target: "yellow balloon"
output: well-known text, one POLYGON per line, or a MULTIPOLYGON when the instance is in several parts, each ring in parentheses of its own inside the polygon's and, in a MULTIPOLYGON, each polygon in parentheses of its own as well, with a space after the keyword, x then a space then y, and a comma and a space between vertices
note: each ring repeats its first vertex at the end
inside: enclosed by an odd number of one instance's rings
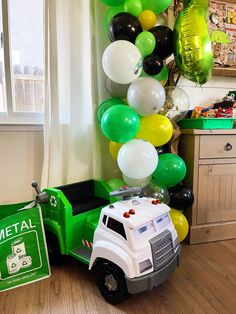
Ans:
POLYGON ((110 141, 109 144, 109 150, 112 157, 116 160, 117 160, 118 153, 120 149, 123 144, 121 143, 110 141))
POLYGON ((155 26, 155 25, 157 21, 157 17, 155 13, 153 11, 149 10, 145 10, 139 15, 138 19, 142 26, 144 30, 148 30, 155 26))
POLYGON ((140 119, 140 128, 138 133, 136 136, 137 138, 142 139, 148 141, 153 145, 156 147, 157 146, 161 146, 165 144, 171 139, 173 132, 173 127, 171 121, 167 118, 166 117, 159 114, 154 114, 156 115, 147 116, 140 119))
POLYGON ((189 225, 187 220, 185 216, 179 211, 175 209, 171 208, 170 215, 173 223, 178 235, 179 242, 182 242, 186 237, 188 233, 189 229, 189 225))

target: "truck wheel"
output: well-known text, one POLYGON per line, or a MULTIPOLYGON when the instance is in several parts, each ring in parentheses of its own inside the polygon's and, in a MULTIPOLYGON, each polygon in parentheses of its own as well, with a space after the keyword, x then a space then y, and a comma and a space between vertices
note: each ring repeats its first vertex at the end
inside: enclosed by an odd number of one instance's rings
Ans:
POLYGON ((127 291, 127 288, 124 274, 122 270, 114 264, 108 261, 105 261, 101 263, 96 267, 96 275, 97 285, 102 295, 105 299, 108 302, 114 305, 118 304, 125 300, 129 295, 127 291))
POLYGON ((62 256, 60 250, 59 244, 57 239, 55 235, 51 233, 47 232, 49 233, 46 233, 46 239, 48 251, 49 260, 51 265, 57 265, 61 264, 62 260, 62 256))

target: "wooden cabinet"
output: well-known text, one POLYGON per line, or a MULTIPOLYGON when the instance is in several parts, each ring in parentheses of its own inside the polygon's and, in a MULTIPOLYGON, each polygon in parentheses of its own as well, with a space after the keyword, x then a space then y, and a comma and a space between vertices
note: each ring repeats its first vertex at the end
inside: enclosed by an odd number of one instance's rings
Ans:
POLYGON ((192 208, 187 211, 187 217, 190 225, 189 240, 190 244, 236 238, 236 129, 224 130, 200 130, 194 129, 192 130, 182 130, 179 148, 179 154, 185 160, 187 168, 187 173, 184 181, 187 186, 192 188, 195 196, 195 201, 192 208))

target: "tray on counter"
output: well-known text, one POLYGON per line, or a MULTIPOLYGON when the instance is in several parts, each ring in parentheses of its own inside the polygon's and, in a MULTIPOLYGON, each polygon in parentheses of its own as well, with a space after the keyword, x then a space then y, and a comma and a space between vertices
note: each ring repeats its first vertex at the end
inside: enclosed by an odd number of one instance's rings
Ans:
POLYGON ((234 120, 236 119, 232 118, 194 118, 190 119, 183 119, 178 122, 179 126, 184 129, 229 129, 233 128, 234 120))

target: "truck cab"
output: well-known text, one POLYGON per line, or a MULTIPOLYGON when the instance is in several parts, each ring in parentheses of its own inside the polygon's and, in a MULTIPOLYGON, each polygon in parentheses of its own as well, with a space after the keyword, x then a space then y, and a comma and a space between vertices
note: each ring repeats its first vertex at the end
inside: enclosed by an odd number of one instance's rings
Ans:
POLYGON ((105 182, 101 180, 90 180, 55 188, 44 189, 49 199, 48 203, 42 204, 42 208, 49 252, 49 256, 54 263, 61 259, 61 254, 69 255, 89 265, 89 269, 95 271, 97 284, 103 297, 112 304, 117 304, 126 299, 129 294, 137 293, 150 289, 159 285, 171 275, 179 264, 180 252, 180 247, 177 234, 169 215, 170 207, 153 198, 142 197, 141 188, 132 188, 124 187, 117 191, 112 192, 105 182), (117 202, 117 197, 121 198, 117 202))
MULTIPOLYGON (((120 279, 111 272, 105 276, 103 268, 107 263, 121 271, 124 275, 125 285, 128 293, 132 294, 151 289, 159 285, 167 279, 179 264, 180 250, 177 233, 171 220, 169 214, 170 208, 166 205, 161 203, 156 199, 139 196, 135 196, 127 200, 122 200, 107 206, 102 209, 97 229, 95 231, 93 248, 89 268, 91 268, 105 258, 106 262, 100 267, 98 266, 97 276, 97 281, 106 282, 107 288, 111 292, 118 288, 120 279), (102 278, 99 280, 100 272, 102 278)), ((107 290, 103 296, 107 299, 107 290)), ((103 291, 100 285, 101 292, 103 291)))

